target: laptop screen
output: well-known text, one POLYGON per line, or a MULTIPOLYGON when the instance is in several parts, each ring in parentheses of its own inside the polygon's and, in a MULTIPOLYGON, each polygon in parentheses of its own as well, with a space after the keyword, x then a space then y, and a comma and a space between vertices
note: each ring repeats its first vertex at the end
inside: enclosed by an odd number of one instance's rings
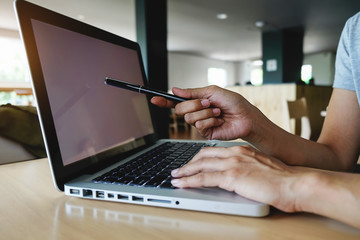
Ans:
POLYGON ((146 96, 106 85, 104 83, 105 77, 110 77, 136 84, 143 85, 144 81, 141 66, 140 56, 136 50, 118 45, 33 19, 31 21, 47 94, 56 132, 58 142, 64 166, 92 156, 96 156, 116 147, 127 146, 128 143, 142 145, 141 141, 135 142, 142 137, 154 133, 151 117, 146 96))

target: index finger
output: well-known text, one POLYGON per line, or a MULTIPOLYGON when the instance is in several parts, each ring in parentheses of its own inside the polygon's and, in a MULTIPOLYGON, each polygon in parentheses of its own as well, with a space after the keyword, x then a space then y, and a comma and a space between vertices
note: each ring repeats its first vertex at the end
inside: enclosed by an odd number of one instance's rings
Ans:
POLYGON ((165 97, 163 97, 156 96, 151 98, 151 103, 157 106, 165 108, 171 108, 175 107, 176 104, 173 102, 164 98, 165 97))
POLYGON ((211 87, 193 88, 183 89, 175 87, 172 88, 172 92, 176 95, 178 96, 187 98, 192 99, 206 99, 210 98, 217 89, 217 88, 213 86, 211 87))
POLYGON ((224 180, 224 176, 222 172, 203 172, 195 175, 179 178, 181 179, 172 179, 171 182, 173 186, 180 188, 184 188, 205 187, 219 187, 220 185, 224 180))

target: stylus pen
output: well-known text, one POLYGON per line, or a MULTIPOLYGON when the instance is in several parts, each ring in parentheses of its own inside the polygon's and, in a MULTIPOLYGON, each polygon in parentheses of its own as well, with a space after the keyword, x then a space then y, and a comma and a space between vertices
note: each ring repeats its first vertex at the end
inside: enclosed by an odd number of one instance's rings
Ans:
POLYGON ((105 84, 125 89, 144 94, 151 96, 160 96, 172 101, 175 103, 183 102, 191 99, 189 99, 176 96, 163 91, 152 89, 139 85, 137 85, 122 81, 106 77, 105 80, 105 84))

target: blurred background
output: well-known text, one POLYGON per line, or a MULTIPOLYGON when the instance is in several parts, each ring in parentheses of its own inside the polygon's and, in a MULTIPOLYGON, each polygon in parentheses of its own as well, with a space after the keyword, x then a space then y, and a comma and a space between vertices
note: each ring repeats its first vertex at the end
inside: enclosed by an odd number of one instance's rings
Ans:
MULTIPOLYGON (((278 0, 167 0, 166 3, 167 67, 166 89, 170 90, 173 86, 184 87, 198 87, 214 84, 241 93, 264 112, 268 117, 280 126, 285 126, 282 103, 285 100, 294 100, 306 95, 309 105, 317 105, 316 109, 309 109, 313 133, 313 140, 317 137, 321 129, 323 118, 319 112, 325 111, 330 94, 335 70, 334 66, 338 41, 346 20, 360 10, 360 0, 304 0, 300 1, 278 0), (308 86, 313 88, 303 88, 308 86)), ((16 105, 36 105, 33 98, 24 50, 20 39, 12 0, 0 0, 0 104, 10 103, 16 105)), ((60 1, 50 0, 29 0, 32 2, 137 42, 135 0, 64 0, 60 1)))

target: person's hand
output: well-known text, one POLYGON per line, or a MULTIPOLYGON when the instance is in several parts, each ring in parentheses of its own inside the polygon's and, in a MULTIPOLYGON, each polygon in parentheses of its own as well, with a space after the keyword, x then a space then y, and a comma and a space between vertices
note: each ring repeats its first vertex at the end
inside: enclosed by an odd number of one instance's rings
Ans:
POLYGON ((218 147, 204 148, 186 165, 181 168, 172 171, 173 180, 172 181, 173 186, 181 188, 200 187, 218 187, 229 191, 233 191, 240 195, 250 199, 269 204, 287 212, 299 211, 296 201, 300 199, 294 190, 301 182, 298 178, 301 171, 297 168, 288 166, 276 159, 262 153, 249 146, 237 146, 235 147, 226 148, 218 147))
POLYGON ((175 113, 184 117, 185 121, 191 125, 195 126, 201 135, 209 139, 229 140, 239 138, 243 138, 249 135, 256 120, 263 116, 261 112, 240 95, 234 92, 230 91, 215 86, 203 87, 205 88, 187 89, 173 88, 173 93, 178 96, 193 99, 191 100, 176 104, 161 97, 153 97, 150 101, 154 104, 161 107, 175 107, 175 113))
POLYGON ((249 199, 269 204, 283 211, 290 212, 298 212, 303 211, 323 215, 344 222, 360 229, 360 218, 359 214, 360 208, 360 176, 356 174, 329 171, 318 169, 302 167, 289 166, 279 160, 264 154, 249 146, 235 146, 237 147, 226 148, 214 147, 202 149, 189 163, 181 168, 172 171, 173 180, 172 181, 173 186, 180 188, 201 187, 217 187, 234 192, 249 199))

